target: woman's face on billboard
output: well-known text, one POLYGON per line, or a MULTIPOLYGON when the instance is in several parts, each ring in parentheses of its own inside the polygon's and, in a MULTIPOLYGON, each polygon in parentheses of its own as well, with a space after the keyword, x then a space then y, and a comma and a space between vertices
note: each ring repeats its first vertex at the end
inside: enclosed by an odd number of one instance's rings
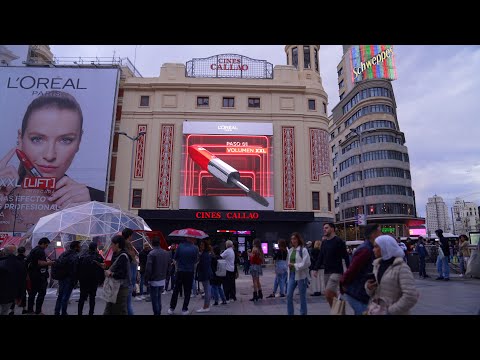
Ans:
POLYGON ((59 109, 55 107, 45 107, 32 112, 28 120, 24 135, 19 134, 19 147, 27 156, 32 162, 35 167, 46 177, 56 177, 57 180, 63 177, 70 166, 79 148, 82 133, 81 126, 81 121, 79 113, 70 109, 59 109))

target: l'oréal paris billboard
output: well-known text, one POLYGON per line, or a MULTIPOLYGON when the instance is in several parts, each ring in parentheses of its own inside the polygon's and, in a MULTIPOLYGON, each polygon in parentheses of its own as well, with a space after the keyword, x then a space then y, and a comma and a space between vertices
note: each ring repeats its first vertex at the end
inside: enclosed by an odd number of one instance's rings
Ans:
POLYGON ((397 79, 397 75, 395 63, 393 45, 352 45, 349 51, 349 55, 348 59, 351 67, 351 73, 350 77, 353 84, 360 81, 380 78, 384 79, 395 80, 397 79))
POLYGON ((7 233, 11 235, 21 235, 37 222, 40 217, 50 214, 69 205, 93 200, 105 201, 106 184, 118 74, 118 69, 39 68, 27 67, 0 67, 0 233, 7 233))
POLYGON ((180 209, 243 210, 274 210, 273 183, 273 149, 272 145, 273 127, 271 123, 221 122, 207 122, 185 121, 183 125, 184 142, 182 149, 183 158, 182 173, 182 186, 180 198, 180 209))

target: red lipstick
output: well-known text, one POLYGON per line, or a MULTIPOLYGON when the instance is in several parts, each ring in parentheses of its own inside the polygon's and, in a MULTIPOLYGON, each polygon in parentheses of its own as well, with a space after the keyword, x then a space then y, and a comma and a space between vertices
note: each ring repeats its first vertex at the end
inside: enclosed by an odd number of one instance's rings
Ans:
POLYGON ((263 206, 268 207, 269 203, 266 199, 240 182, 240 174, 236 169, 229 165, 201 146, 195 145, 188 147, 188 153, 192 160, 204 170, 208 172, 227 186, 236 186, 243 190, 248 196, 263 206))
POLYGON ((28 158, 24 152, 16 148, 16 152, 17 156, 24 167, 32 176, 37 177, 42 177, 42 175, 39 171, 39 170, 35 168, 33 164, 28 158))

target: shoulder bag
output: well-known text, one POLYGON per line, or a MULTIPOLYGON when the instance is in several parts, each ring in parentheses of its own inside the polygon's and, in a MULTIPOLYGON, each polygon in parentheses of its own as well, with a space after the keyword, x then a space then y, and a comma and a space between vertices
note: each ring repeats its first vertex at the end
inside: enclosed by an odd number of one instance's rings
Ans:
MULTIPOLYGON (((117 298, 120 286, 123 280, 121 279, 115 279, 112 277, 105 277, 104 285, 103 286, 104 298, 106 302, 115 303, 116 303, 117 298)), ((115 268, 114 267, 121 255, 125 255, 127 254, 123 253, 116 259, 111 268, 115 268)))

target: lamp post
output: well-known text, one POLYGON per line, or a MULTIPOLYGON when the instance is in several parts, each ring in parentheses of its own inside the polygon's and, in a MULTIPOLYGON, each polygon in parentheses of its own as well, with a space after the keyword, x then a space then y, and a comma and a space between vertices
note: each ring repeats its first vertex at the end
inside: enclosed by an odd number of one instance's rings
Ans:
POLYGON ((136 141, 142 136, 146 134, 146 132, 142 131, 141 133, 140 131, 136 137, 132 137, 127 134, 128 133, 122 132, 116 132, 120 135, 123 135, 132 141, 131 160, 130 178, 129 185, 128 205, 128 209, 131 210, 131 206, 132 186, 133 175, 134 157, 134 149, 136 141))
POLYGON ((362 189, 363 205, 363 209, 364 221, 363 225, 367 225, 367 207, 366 202, 365 183, 364 164, 362 139, 363 131, 360 131, 356 129, 351 129, 350 131, 357 135, 359 139, 360 151, 360 158, 362 174, 362 189))

